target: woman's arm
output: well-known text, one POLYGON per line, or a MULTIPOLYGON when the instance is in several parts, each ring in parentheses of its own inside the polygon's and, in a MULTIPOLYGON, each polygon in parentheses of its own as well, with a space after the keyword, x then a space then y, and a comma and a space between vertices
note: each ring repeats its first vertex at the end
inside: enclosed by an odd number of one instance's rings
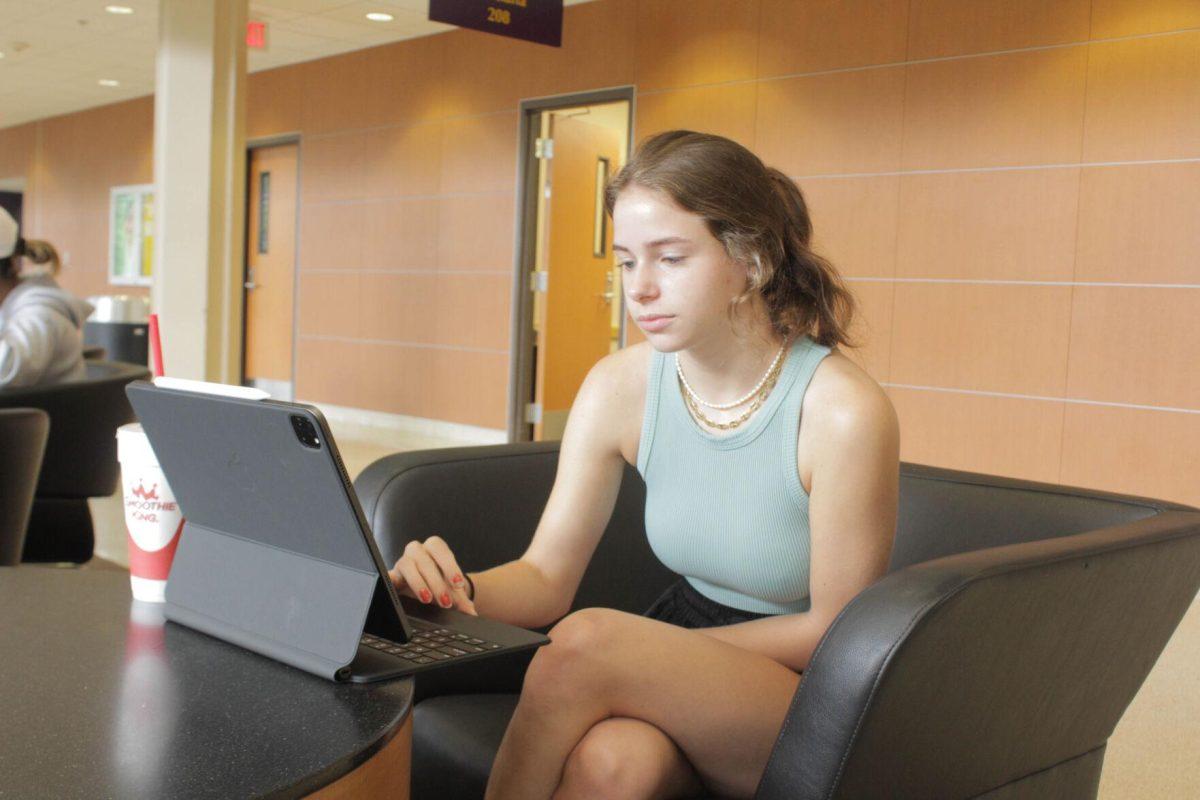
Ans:
POLYGON ((73 325, 60 313, 31 306, 17 309, 5 323, 0 333, 0 386, 20 387, 34 385, 41 381, 53 359, 58 341, 65 336, 78 335, 73 325))
POLYGON ((797 671, 806 668, 823 634, 843 607, 858 593, 887 573, 898 513, 899 467, 899 424, 888 397, 877 387, 858 390, 838 392, 803 424, 814 423, 811 452, 812 470, 809 510, 811 544, 810 583, 811 610, 801 614, 787 615, 703 630, 707 635, 768 656, 797 671))
POLYGON ((637 405, 639 381, 623 379, 623 371, 640 372, 638 355, 623 351, 603 359, 589 372, 573 404, 563 438, 554 485, 531 543, 521 558, 471 575, 475 589, 474 607, 478 614, 523 627, 538 627, 553 622, 567 613, 587 565, 612 514, 625 464, 620 445, 622 430, 629 425, 626 410, 637 405))

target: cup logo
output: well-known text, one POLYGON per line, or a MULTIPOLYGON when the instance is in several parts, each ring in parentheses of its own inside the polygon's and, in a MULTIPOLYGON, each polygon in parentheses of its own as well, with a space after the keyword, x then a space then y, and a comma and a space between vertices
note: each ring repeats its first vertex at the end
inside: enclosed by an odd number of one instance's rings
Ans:
POLYGON ((129 482, 134 485, 126 490, 124 499, 126 523, 133 542, 143 551, 152 552, 160 550, 172 540, 180 524, 181 518, 177 503, 170 496, 166 486, 158 482, 145 480, 140 477, 129 482))
POLYGON ((132 494, 144 500, 154 500, 158 499, 157 490, 158 483, 154 484, 150 490, 146 490, 140 480, 138 485, 132 490, 132 494))

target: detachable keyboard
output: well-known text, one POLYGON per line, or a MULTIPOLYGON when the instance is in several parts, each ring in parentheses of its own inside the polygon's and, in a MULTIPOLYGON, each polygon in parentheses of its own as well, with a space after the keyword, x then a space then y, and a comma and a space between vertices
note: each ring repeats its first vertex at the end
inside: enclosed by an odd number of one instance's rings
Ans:
POLYGON ((414 637, 407 643, 400 643, 367 634, 362 635, 361 643, 366 646, 394 656, 417 665, 428 664, 437 661, 449 661, 475 654, 500 649, 500 645, 445 628, 422 625, 410 617, 414 637))

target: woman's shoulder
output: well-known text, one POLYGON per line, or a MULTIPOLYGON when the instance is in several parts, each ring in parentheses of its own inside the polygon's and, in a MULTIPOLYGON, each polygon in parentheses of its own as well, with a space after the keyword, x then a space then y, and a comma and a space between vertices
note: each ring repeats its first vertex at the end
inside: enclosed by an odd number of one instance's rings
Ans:
POLYGON ((898 425, 895 410, 888 395, 880 384, 854 360, 844 354, 841 350, 834 348, 819 364, 806 391, 802 407, 802 416, 817 427, 829 429, 861 429, 863 425, 886 428, 898 425))
POLYGON ((616 438, 619 447, 628 461, 630 453, 636 453, 645 401, 649 362, 654 351, 648 343, 642 342, 616 351, 603 358, 592 367, 581 389, 575 406, 580 414, 588 415, 590 423, 602 426, 616 438))

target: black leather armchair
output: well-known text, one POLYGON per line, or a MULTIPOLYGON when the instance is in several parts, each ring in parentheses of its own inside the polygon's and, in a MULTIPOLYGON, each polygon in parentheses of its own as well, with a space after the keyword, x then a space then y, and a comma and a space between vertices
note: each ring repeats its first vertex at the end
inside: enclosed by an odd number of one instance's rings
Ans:
POLYGON ((14 566, 20 562, 28 522, 49 429, 49 418, 43 410, 29 408, 0 408, 0 566, 14 566))
POLYGON ((86 498, 109 496, 115 491, 119 478, 115 435, 116 427, 136 419, 124 393, 124 386, 134 380, 149 378, 146 367, 119 362, 86 361, 86 378, 78 381, 0 390, 0 407, 30 407, 42 409, 49 415, 51 427, 26 537, 23 561, 83 563, 91 558, 94 547, 94 533, 86 498))
MULTIPOLYGON (((1095 798, 1106 742, 1200 588, 1200 510, 1157 500, 903 463, 898 530, 889 575, 855 597, 825 633, 795 696, 756 795, 765 800, 807 798, 1095 798)), ((359 476, 356 487, 384 558, 393 563, 409 539, 444 536, 469 571, 520 556, 532 535, 551 486, 557 463, 557 442, 403 453, 378 460, 359 476)), ((419 683, 415 713, 412 797, 481 797, 490 766, 516 701, 520 664, 503 669, 434 673, 419 683)), ((673 577, 649 552, 642 524, 644 488, 636 471, 627 468, 613 517, 583 580, 573 608, 602 605, 640 613, 673 577)))

